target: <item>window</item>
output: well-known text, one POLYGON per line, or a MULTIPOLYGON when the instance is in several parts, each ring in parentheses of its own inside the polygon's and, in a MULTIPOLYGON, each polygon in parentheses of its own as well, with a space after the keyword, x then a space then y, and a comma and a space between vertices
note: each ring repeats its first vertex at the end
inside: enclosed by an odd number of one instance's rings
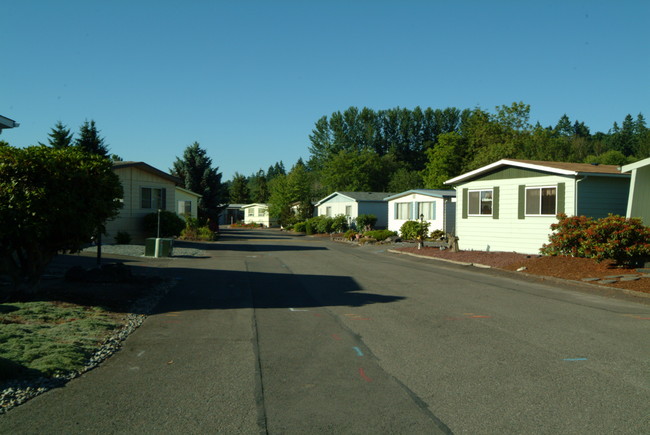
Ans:
POLYGON ((526 190, 526 206, 525 204, 526 215, 547 215, 556 216, 556 209, 557 187, 527 187, 526 190))
POLYGON ((258 217, 262 217, 266 215, 266 209, 261 207, 257 209, 258 211, 258 217))
POLYGON ((178 201, 178 213, 182 215, 184 215, 191 216, 192 212, 192 202, 190 201, 178 201))
POLYGON ((352 212, 352 206, 348 205, 346 206, 345 207, 345 215, 347 216, 351 216, 352 212))
POLYGON ((325 216, 330 217, 332 216, 332 210, 330 206, 327 206, 325 210, 325 216))
POLYGON ((469 191, 468 196, 468 215, 492 215, 492 205, 493 193, 492 188, 488 190, 481 190, 469 191))
POLYGON ((411 203, 395 203, 395 219, 402 220, 407 220, 411 218, 411 203))
POLYGON ((162 188, 141 188, 141 208, 146 209, 166 209, 165 205, 166 195, 166 189, 162 188))
POLYGON ((435 202, 418 202, 417 205, 417 218, 418 220, 422 214, 424 220, 431 220, 435 219, 435 202))
POLYGON ((247 215, 250 216, 255 216, 255 209, 252 207, 250 207, 249 209, 248 207, 248 211, 247 215))

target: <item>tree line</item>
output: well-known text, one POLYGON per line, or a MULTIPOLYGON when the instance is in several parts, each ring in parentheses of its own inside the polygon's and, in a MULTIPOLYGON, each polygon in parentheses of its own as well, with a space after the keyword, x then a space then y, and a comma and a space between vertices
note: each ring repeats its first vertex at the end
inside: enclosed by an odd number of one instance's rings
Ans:
POLYGON ((352 107, 318 119, 309 137, 309 160, 305 163, 300 159, 288 173, 274 174, 273 184, 262 170, 248 177, 237 173, 230 183, 231 202, 268 202, 274 216, 292 218, 288 211, 291 204, 302 203, 306 211, 308 204, 335 191, 371 191, 398 192, 418 188, 448 188, 443 181, 503 158, 608 164, 624 164, 650 156, 650 131, 642 114, 625 116, 621 124, 614 122, 609 132, 593 132, 584 122, 570 119, 565 113, 554 125, 544 126, 530 121, 530 106, 520 101, 508 105, 497 106, 492 112, 480 108, 468 109, 396 108, 385 110, 352 107), (260 184, 266 187, 255 190, 260 184), (305 184, 299 188, 297 182, 305 184))

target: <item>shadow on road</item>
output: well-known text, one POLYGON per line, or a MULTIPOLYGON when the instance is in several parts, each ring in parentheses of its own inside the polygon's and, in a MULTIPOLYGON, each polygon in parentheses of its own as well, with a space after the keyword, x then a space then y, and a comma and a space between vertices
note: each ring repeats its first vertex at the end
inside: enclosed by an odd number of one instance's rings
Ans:
POLYGON ((395 302, 404 298, 399 296, 381 295, 364 291, 354 279, 346 276, 300 275, 285 273, 266 273, 241 271, 165 269, 168 272, 184 279, 165 299, 155 310, 154 314, 163 312, 214 309, 219 310, 249 308, 263 309, 274 308, 307 308, 337 306, 359 307, 370 304, 395 302))

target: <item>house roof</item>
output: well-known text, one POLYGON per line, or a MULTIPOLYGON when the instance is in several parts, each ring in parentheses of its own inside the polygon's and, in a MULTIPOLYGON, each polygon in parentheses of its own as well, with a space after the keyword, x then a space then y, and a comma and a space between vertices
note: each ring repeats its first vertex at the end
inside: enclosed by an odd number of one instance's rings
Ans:
POLYGON ((414 194, 418 194, 428 196, 441 198, 446 197, 456 197, 456 190, 446 190, 424 189, 414 189, 403 192, 384 198, 387 201, 399 198, 407 195, 414 194))
POLYGON ((394 194, 389 192, 333 192, 333 193, 322 199, 315 204, 317 206, 327 201, 335 196, 343 196, 348 198, 352 201, 359 202, 377 202, 384 201, 385 198, 394 194))
POLYGON ((585 175, 613 175, 624 176, 617 165, 605 165, 582 163, 576 163, 528 160, 508 159, 503 159, 496 162, 466 173, 445 181, 445 184, 455 184, 467 181, 492 171, 501 167, 509 166, 541 171, 555 174, 572 176, 585 175))
POLYGON ((168 174, 143 162, 127 161, 117 161, 113 163, 113 169, 123 169, 131 167, 135 167, 139 169, 165 179, 172 182, 177 185, 183 184, 181 179, 172 175, 168 174))
POLYGON ((4 129, 18 127, 20 124, 13 120, 4 116, 0 115, 0 132, 4 129))
POLYGON ((268 204, 262 203, 252 203, 250 204, 242 205, 241 208, 248 208, 258 206, 268 207, 268 204))
POLYGON ((646 158, 637 162, 622 166, 621 168, 621 172, 626 173, 630 172, 635 169, 637 169, 641 167, 648 166, 650 165, 650 158, 646 158))
POLYGON ((202 198, 202 195, 199 194, 190 190, 183 188, 179 186, 176 186, 176 190, 178 190, 187 194, 195 196, 198 198, 202 198))

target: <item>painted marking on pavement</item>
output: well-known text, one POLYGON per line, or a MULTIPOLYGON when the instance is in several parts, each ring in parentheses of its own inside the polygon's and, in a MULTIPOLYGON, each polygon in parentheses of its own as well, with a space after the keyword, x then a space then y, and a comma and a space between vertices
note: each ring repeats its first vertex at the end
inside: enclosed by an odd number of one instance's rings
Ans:
POLYGON ((585 361, 589 359, 585 358, 566 358, 562 360, 565 361, 585 361))
POLYGON ((335 340, 339 341, 343 339, 338 335, 336 334, 332 334, 332 338, 335 340))
POLYGON ((362 369, 364 368, 359 368, 359 373, 362 378, 363 379, 367 382, 372 382, 373 380, 366 375, 364 370, 362 369))
POLYGON ((628 317, 641 320, 650 320, 650 317, 644 317, 640 315, 632 314, 624 314, 625 317, 628 317))
POLYGON ((372 320, 368 317, 365 317, 361 315, 357 314, 345 314, 346 317, 348 317, 353 320, 372 320))
POLYGON ((355 346, 354 348, 353 346, 353 348, 359 357, 363 357, 364 355, 360 348, 355 346))
POLYGON ((144 351, 145 350, 141 351, 137 354, 137 357, 140 357, 146 352, 144 351))
POLYGON ((289 308, 290 311, 295 312, 306 312, 310 310, 302 309, 289 308))

